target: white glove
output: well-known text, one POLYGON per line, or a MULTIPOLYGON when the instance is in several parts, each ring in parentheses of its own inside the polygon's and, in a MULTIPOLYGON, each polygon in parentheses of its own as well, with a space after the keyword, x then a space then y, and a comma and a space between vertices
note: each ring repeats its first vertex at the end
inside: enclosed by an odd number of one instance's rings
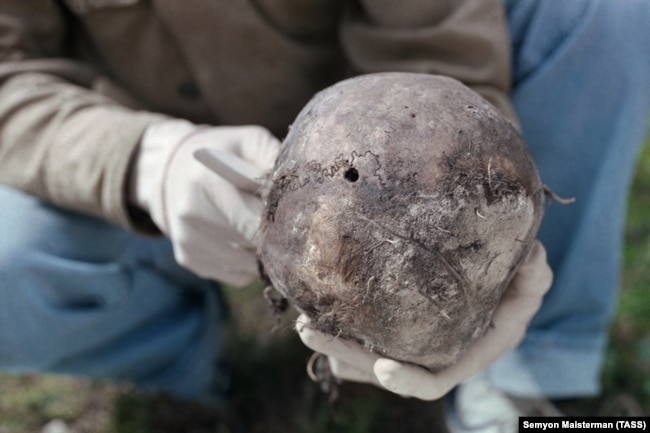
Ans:
POLYGON ((528 324, 540 307, 543 297, 552 284, 552 272, 546 261, 546 252, 540 241, 535 241, 526 261, 522 264, 503 296, 492 318, 492 324, 485 336, 476 341, 455 364, 437 373, 433 373, 421 367, 381 357, 362 348, 359 344, 324 334, 310 327, 308 318, 302 314, 297 321, 296 328, 304 344, 313 350, 327 355, 331 370, 334 376, 340 379, 374 384, 401 395, 426 400, 434 400, 443 396, 454 387, 487 367, 505 353, 515 348, 524 337, 528 324))
POLYGON ((279 147, 279 141, 264 128, 255 126, 227 127, 212 127, 198 126, 184 120, 170 119, 152 124, 145 132, 131 173, 130 200, 149 214, 156 225, 172 242, 177 262, 203 278, 218 280, 236 286, 243 286, 251 282, 257 274, 257 267, 252 239, 259 227, 263 206, 258 194, 267 173, 273 166, 279 147))

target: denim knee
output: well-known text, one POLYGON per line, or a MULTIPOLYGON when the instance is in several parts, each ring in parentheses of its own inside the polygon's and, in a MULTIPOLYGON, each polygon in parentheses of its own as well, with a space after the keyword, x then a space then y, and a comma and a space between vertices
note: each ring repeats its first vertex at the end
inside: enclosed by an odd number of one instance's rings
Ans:
MULTIPOLYGON (((589 37, 579 36, 586 40, 591 39, 598 47, 598 51, 591 53, 593 60, 605 59, 623 72, 644 73, 650 65, 650 52, 646 49, 650 40, 647 35, 647 21, 650 17, 650 4, 644 0, 633 0, 622 2, 612 2, 608 0, 575 0, 564 2, 549 2, 537 0, 504 0, 512 39, 513 63, 513 78, 515 86, 544 67, 565 49, 575 43, 575 35, 584 35, 588 33, 589 37)), ((585 70, 589 67, 588 63, 582 65, 585 70)), ((589 53, 580 60, 590 57, 589 53)))
POLYGON ((98 312, 119 304, 126 295, 129 276, 120 262, 120 258, 127 250, 126 233, 99 220, 54 208, 36 199, 5 187, 0 187, 0 308, 4 309, 0 317, 0 368, 15 370, 43 370, 54 364, 64 348, 75 346, 78 342, 68 340, 69 324, 75 314, 89 316, 91 311, 98 312))
POLYGON ((5 187, 0 187, 0 202, 2 206, 0 210, 0 261, 4 269, 21 266, 23 259, 29 259, 32 254, 45 254, 73 260, 79 260, 91 262, 113 262, 123 254, 129 236, 126 232, 95 218, 85 216, 57 208, 31 197, 5 187))
POLYGON ((192 398, 208 399, 215 388, 214 380, 221 375, 216 365, 221 359, 220 329, 225 319, 225 309, 219 290, 214 283, 200 279, 176 265, 168 241, 141 238, 100 220, 59 209, 0 185, 0 369, 16 372, 62 373, 129 381, 146 388, 166 389, 192 398))
MULTIPOLYGON (((612 2, 605 0, 578 0, 566 2, 550 2, 530 0, 506 1, 513 44, 514 79, 512 97, 526 139, 545 183, 559 195, 577 199, 573 205, 564 206, 553 203, 547 208, 539 235, 547 250, 549 260, 554 272, 554 284, 532 322, 525 340, 511 359, 522 360, 527 374, 535 378, 544 394, 552 396, 573 396, 594 394, 599 388, 598 380, 607 330, 616 305, 627 193, 634 170, 636 157, 647 131, 647 117, 650 105, 650 52, 647 48, 647 22, 650 17, 650 3, 643 1, 612 2), (556 374, 559 368, 567 371, 569 376, 556 374)), ((493 378, 502 388, 525 395, 530 394, 523 381, 511 380, 513 364, 504 359, 492 368, 493 378)))
POLYGON ((84 299, 66 299, 67 295, 74 298, 73 281, 83 275, 116 274, 121 262, 125 261, 124 256, 129 253, 127 233, 100 220, 59 209, 46 204, 41 201, 5 187, 0 187, 0 282, 0 290, 4 299, 22 297, 33 300, 38 297, 51 305, 82 305, 105 302, 111 302, 111 297, 115 298, 119 287, 124 286, 123 281, 112 281, 116 290, 107 290, 102 294, 97 289, 103 284, 91 284, 90 279, 80 292, 85 291, 84 299))

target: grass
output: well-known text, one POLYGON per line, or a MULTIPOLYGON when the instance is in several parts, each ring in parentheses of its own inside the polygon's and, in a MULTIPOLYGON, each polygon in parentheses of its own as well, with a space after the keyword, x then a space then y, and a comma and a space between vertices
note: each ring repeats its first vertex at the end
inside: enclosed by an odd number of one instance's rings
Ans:
POLYGON ((624 252, 624 268, 620 301, 618 307, 616 318, 611 328, 611 335, 603 380, 606 394, 624 393, 628 397, 628 401, 634 401, 646 415, 650 414, 650 228, 650 150, 647 145, 641 156, 632 188, 628 210, 626 241, 624 252))
MULTIPOLYGON (((397 397, 369 386, 346 384, 341 386, 339 399, 334 403, 307 378, 304 365, 311 354, 298 340, 290 328, 291 316, 284 317, 278 324, 262 300, 259 286, 241 290, 229 290, 227 294, 236 306, 237 344, 233 346, 234 369, 233 374, 234 389, 231 400, 232 410, 248 433, 322 433, 334 431, 344 433, 414 433, 443 431, 439 426, 441 404, 397 397)), ((0 433, 40 433, 49 420, 58 419, 65 421, 73 433, 226 433, 235 430, 217 426, 217 416, 212 412, 187 402, 179 402, 164 396, 141 394, 127 386, 66 377, 0 375, 0 433)), ((621 295, 612 331, 602 378, 604 391, 602 398, 574 403, 574 409, 586 414, 650 415, 650 253, 650 146, 645 147, 632 188, 628 217, 621 295)))

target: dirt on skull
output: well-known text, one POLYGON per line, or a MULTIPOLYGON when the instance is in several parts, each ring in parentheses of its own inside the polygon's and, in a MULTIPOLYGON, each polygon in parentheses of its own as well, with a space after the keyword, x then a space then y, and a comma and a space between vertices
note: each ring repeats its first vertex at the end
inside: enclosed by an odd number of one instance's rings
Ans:
POLYGON ((284 141, 272 175, 272 184, 266 199, 264 220, 257 240, 258 254, 266 278, 290 303, 310 318, 314 327, 339 338, 352 339, 383 356, 420 365, 435 371, 452 364, 488 327, 495 307, 517 268, 530 248, 543 214, 544 188, 524 141, 513 125, 478 94, 454 79, 426 74, 385 73, 365 75, 345 80, 318 93, 300 113, 284 141))

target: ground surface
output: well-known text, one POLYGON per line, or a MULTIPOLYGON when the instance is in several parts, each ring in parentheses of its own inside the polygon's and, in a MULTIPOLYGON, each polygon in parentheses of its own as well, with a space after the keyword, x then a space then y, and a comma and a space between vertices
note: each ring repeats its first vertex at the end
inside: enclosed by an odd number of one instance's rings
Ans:
MULTIPOLYGON (((345 385, 340 388, 340 399, 333 403, 305 375, 305 364, 311 353, 300 344, 290 328, 291 316, 285 317, 276 332, 269 332, 276 322, 261 298, 259 288, 251 288, 228 293, 239 307, 233 310, 238 323, 232 406, 244 431, 252 433, 322 433, 329 432, 352 433, 433 433, 442 431, 439 426, 441 403, 429 403, 397 397, 368 386, 345 385)), ((173 401, 163 396, 142 395, 125 386, 64 377, 0 375, 0 433, 225 433, 237 430, 220 425, 215 414, 188 403, 173 401)), ((611 329, 611 339, 603 376, 604 392, 603 398, 565 403, 574 414, 608 415, 650 415, 650 150, 646 150, 640 163, 631 198, 625 255, 625 269, 617 317, 611 329)))

